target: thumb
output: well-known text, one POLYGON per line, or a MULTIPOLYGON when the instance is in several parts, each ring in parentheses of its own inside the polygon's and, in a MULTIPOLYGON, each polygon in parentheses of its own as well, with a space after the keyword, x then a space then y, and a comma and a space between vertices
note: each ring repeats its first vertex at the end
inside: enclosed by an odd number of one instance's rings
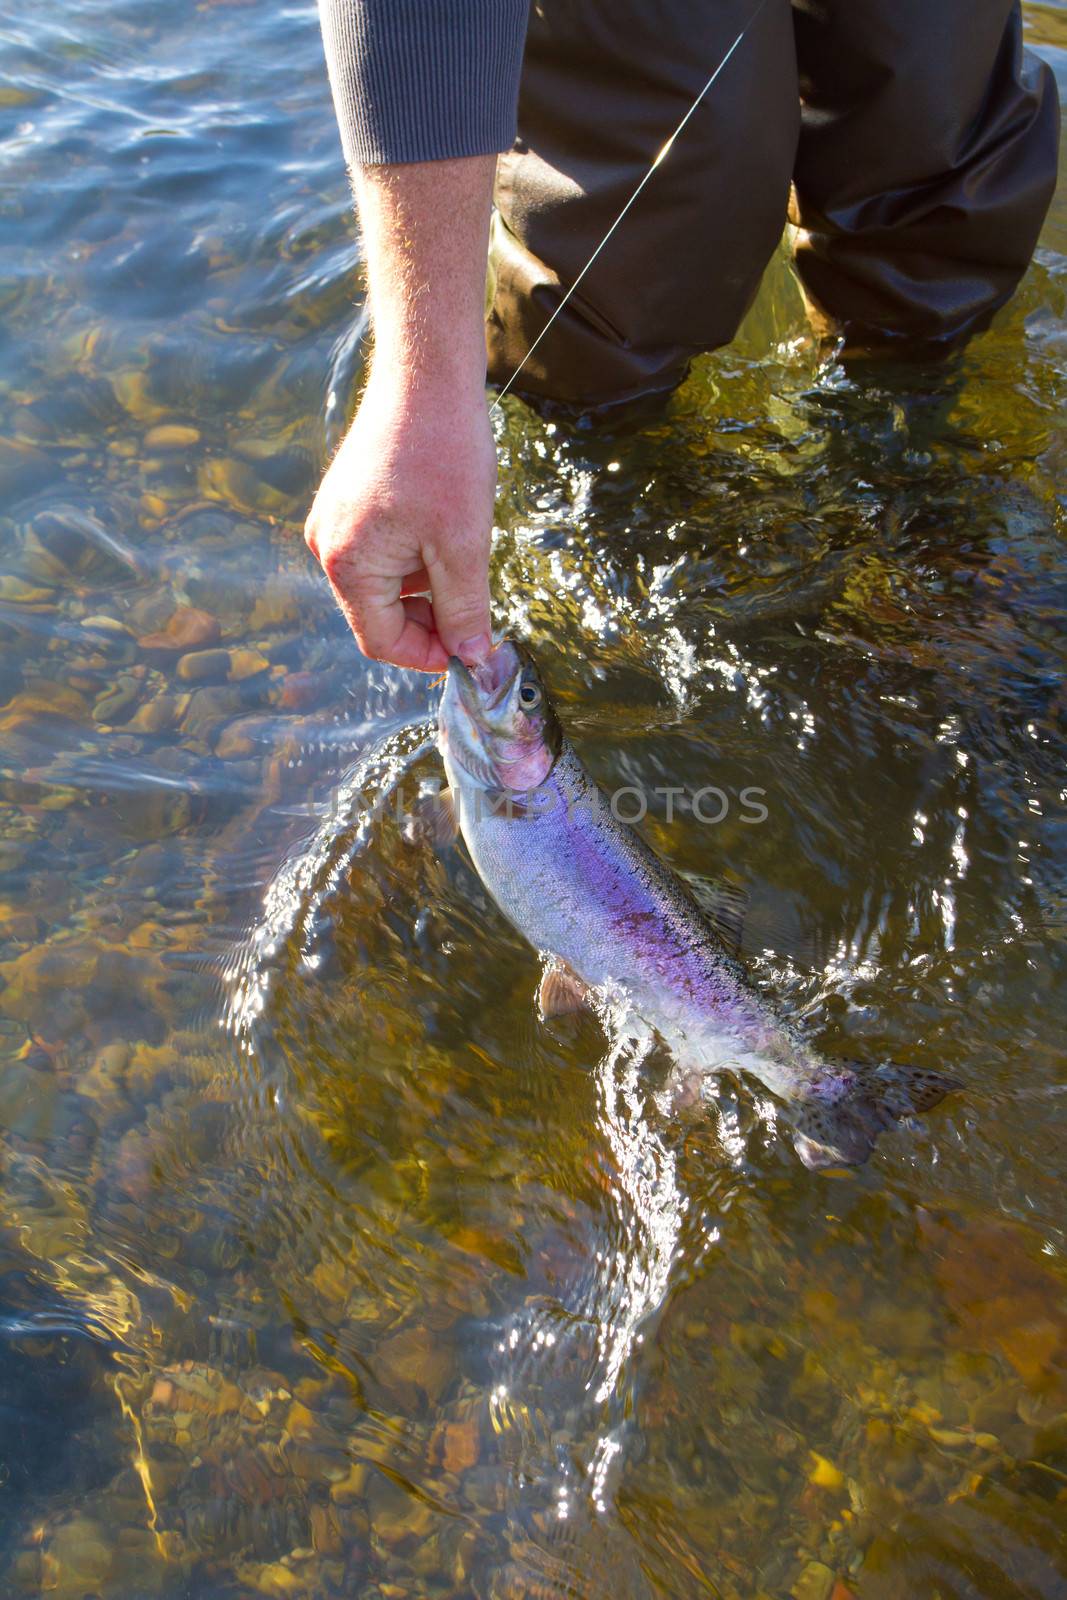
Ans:
POLYGON ((446 650, 470 665, 485 658, 491 647, 491 625, 488 574, 488 550, 487 545, 474 551, 454 545, 438 557, 425 561, 430 583, 435 629, 446 650))

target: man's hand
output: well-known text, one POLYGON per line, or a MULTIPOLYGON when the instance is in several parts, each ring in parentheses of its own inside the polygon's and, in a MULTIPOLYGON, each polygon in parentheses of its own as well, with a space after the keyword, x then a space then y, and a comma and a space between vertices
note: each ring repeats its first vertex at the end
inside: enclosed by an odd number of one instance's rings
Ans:
POLYGON ((375 342, 370 377, 354 422, 323 479, 304 529, 364 654, 410 668, 439 672, 453 653, 473 663, 490 650, 488 564, 497 462, 485 396, 484 295, 489 216, 495 156, 388 167, 364 167, 354 174, 367 263, 375 342))
POLYGON ((413 394, 373 376, 353 423, 320 486, 304 531, 308 544, 318 558, 363 653, 410 669, 442 671, 451 653, 473 663, 490 649, 488 566, 496 477, 496 459, 484 389, 460 398, 454 391, 437 395, 430 385, 413 394))

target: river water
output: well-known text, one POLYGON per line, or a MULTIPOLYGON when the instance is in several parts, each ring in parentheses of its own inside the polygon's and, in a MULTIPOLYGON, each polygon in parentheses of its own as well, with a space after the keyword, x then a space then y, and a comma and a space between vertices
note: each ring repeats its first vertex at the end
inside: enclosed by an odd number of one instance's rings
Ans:
MULTIPOLYGON (((732 1084, 702 1114, 664 1115, 656 1054, 606 1043, 592 1020, 536 1022, 537 959, 491 907, 464 855, 405 843, 392 800, 435 775, 431 684, 360 660, 299 537, 319 471, 343 424, 361 361, 361 271, 312 7, 43 0, 25 13, 0 9, 0 983, 0 1593, 75 1600, 604 1596, 1033 1600, 1067 1593, 1067 1075, 1064 1045, 1064 544, 1067 204, 1061 191, 1020 294, 959 360, 933 368, 837 365, 812 350, 784 260, 776 260, 736 346, 703 362, 665 415, 609 429, 546 423, 509 398, 499 423, 501 483, 493 578, 500 619, 533 641, 575 744, 606 785, 721 789, 712 824, 654 798, 645 831, 697 885, 727 872, 749 895, 752 972, 830 1055, 946 1069, 966 1087, 850 1174, 804 1171, 752 1085, 732 1084), (762 789, 762 822, 740 797, 762 789)), ((1033 4, 1027 31, 1067 84, 1067 8, 1033 4)))

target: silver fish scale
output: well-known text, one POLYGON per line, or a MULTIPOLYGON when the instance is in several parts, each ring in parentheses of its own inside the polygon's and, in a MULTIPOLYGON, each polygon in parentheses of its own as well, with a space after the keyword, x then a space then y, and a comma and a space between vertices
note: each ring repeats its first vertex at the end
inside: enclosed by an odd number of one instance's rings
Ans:
POLYGON ((508 816, 503 807, 493 810, 486 794, 446 753, 445 761, 462 831, 476 869, 503 913, 532 945, 567 964, 590 988, 620 987, 642 1019, 660 1032, 684 1068, 712 1072, 728 1068, 753 1072, 776 1093, 795 1092, 797 1077, 813 1069, 806 1053, 746 982, 741 968, 724 947, 717 932, 677 878, 634 829, 618 820, 566 740, 534 810, 508 816))
POLYGON ((453 663, 441 708, 440 742, 461 828, 477 871, 504 914, 535 947, 567 965, 594 993, 608 1027, 621 1037, 635 1018, 661 1035, 676 1061, 675 1085, 689 1098, 714 1074, 729 1070, 753 1076, 788 1104, 794 1146, 809 1167, 866 1161, 881 1133, 912 1112, 929 1110, 960 1084, 929 1070, 884 1063, 874 1067, 825 1061, 755 990, 685 886, 633 828, 618 821, 552 718, 533 724, 523 720, 517 697, 533 668, 529 653, 504 640, 477 682, 461 663, 453 663), (547 758, 559 738, 559 752, 547 777, 532 794, 496 789, 501 773, 537 770, 528 735, 540 725, 540 755, 547 758), (484 737, 498 740, 507 757, 498 764, 484 747, 484 737))

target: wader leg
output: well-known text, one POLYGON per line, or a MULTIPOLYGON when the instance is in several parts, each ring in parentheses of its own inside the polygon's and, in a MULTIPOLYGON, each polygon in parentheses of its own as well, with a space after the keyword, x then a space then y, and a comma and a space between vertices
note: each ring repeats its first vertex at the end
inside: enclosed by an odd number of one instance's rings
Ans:
POLYGON ((851 344, 886 344, 885 336, 922 341, 948 340, 973 330, 1011 296, 1031 257, 1055 184, 1058 137, 1058 97, 1052 72, 1022 48, 1019 0, 795 0, 796 40, 803 112, 792 217, 801 230, 796 241, 795 265, 810 302, 845 330, 851 344))
MULTIPOLYGON (((794 37, 788 0, 767 0, 758 18, 527 366, 515 388, 575 404, 599 405, 671 388, 682 379, 693 354, 730 341, 783 230, 799 124, 794 37)), ((487 321, 490 379, 501 384, 510 377, 599 242, 755 8, 755 0, 542 0, 532 8, 523 72, 517 146, 499 161, 492 267, 496 275, 494 302, 487 321)))

